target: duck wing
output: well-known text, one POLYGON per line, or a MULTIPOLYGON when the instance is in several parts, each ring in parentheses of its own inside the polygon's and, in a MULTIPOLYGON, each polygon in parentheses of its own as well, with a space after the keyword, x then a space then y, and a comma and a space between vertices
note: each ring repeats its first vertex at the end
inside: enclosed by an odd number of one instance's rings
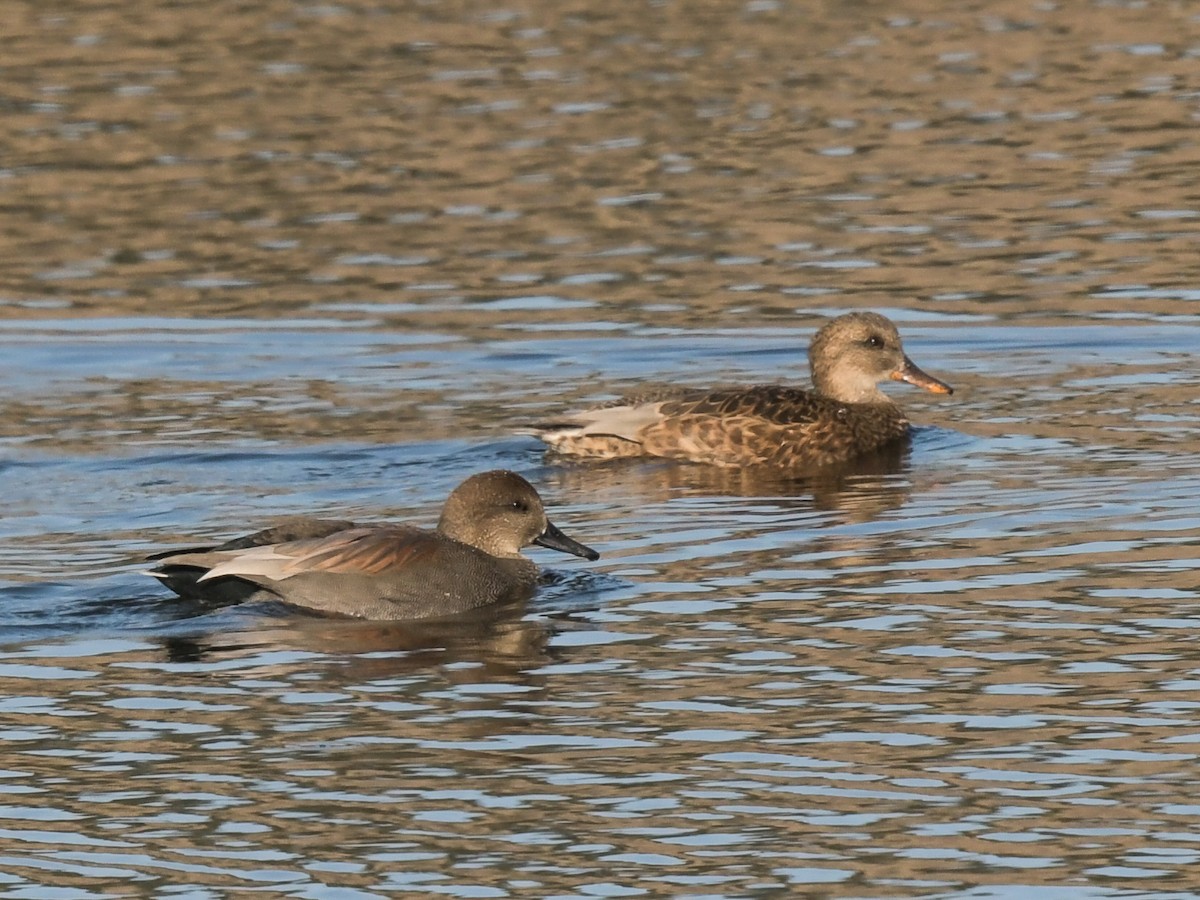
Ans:
POLYGON ((657 405, 660 419, 693 416, 724 420, 752 420, 764 423, 792 426, 817 423, 844 416, 848 405, 808 390, 780 385, 757 385, 747 387, 719 389, 701 393, 694 392, 665 400, 657 405))
POLYGON ((837 410, 845 405, 806 390, 776 385, 757 386, 711 390, 665 389, 636 394, 578 412, 564 419, 543 425, 535 434, 550 445, 564 452, 598 456, 642 455, 647 451, 641 446, 650 434, 662 437, 686 423, 690 426, 704 421, 710 428, 724 429, 732 423, 746 424, 750 422, 793 426, 819 422, 837 415, 837 410))
MULTIPOLYGON (((330 535, 252 547, 242 550, 222 550, 196 555, 209 564, 200 582, 230 576, 258 582, 263 580, 280 581, 310 573, 373 576, 407 570, 435 557, 448 541, 446 537, 412 526, 358 527, 335 531, 330 535)), ((187 557, 173 560, 178 563, 188 563, 187 557)))
POLYGON ((308 517, 294 517, 280 521, 275 525, 250 534, 231 539, 220 544, 165 550, 143 557, 148 561, 173 561, 174 556, 244 549, 253 547, 328 536, 337 532, 357 527, 353 521, 312 518, 308 517))
POLYGON ((749 388, 712 391, 700 397, 666 401, 659 406, 660 420, 642 430, 638 438, 646 454, 731 467, 766 465, 796 469, 818 470, 869 453, 908 436, 909 422, 893 403, 845 403, 807 390, 766 384, 749 388))

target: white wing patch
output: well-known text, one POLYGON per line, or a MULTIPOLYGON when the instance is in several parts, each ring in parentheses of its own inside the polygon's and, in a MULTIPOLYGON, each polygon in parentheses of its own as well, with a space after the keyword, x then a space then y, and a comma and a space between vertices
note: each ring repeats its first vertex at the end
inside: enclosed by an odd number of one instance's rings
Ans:
POLYGON ((197 580, 206 581, 225 576, 261 576, 276 580, 280 580, 295 572, 287 571, 298 558, 278 551, 279 545, 270 545, 239 551, 232 551, 230 558, 212 567, 197 580))
POLYGON ((573 414, 562 427, 543 432, 538 436, 553 445, 557 440, 588 435, 612 436, 635 442, 640 442, 640 431, 661 419, 661 402, 631 405, 599 407, 573 414))

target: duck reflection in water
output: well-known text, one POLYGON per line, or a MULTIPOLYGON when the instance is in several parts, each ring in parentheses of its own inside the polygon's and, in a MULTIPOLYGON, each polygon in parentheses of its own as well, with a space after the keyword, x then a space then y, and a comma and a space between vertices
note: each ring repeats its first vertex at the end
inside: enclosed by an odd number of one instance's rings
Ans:
POLYGON ((279 677, 294 674, 298 665, 320 666, 332 660, 352 678, 377 679, 442 667, 451 681, 526 680, 524 673, 537 669, 551 660, 552 623, 544 617, 530 616, 527 601, 493 604, 448 617, 397 621, 375 621, 315 615, 297 615, 279 603, 255 602, 237 608, 216 611, 181 622, 160 640, 168 662, 175 664, 224 664, 237 659, 239 674, 254 673, 262 677, 279 677), (313 655, 311 663, 297 663, 292 651, 305 650, 313 655), (289 651, 286 663, 278 661, 276 651, 289 651))
POLYGON ((619 494, 637 498, 639 504, 663 503, 681 496, 735 497, 772 499, 777 507, 836 512, 843 522, 863 522, 873 520, 886 511, 900 508, 910 496, 913 484, 908 476, 910 448, 907 442, 900 442, 844 463, 805 473, 769 467, 730 468, 694 465, 659 459, 638 466, 616 461, 561 468, 555 479, 561 491, 592 498, 596 503, 619 494))

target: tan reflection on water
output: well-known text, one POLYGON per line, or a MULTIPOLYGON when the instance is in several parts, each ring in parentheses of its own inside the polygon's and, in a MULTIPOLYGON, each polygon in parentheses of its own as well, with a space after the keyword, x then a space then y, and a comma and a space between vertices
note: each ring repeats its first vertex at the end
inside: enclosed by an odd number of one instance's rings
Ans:
MULTIPOLYGON (((599 304, 624 320, 690 323, 696 315, 768 320, 814 302, 838 306, 937 305, 938 310, 1050 315, 1124 308, 1126 303, 1088 295, 1111 285, 1177 286, 1195 266, 1192 79, 1195 70, 1186 5, 1002 3, 967 9, 911 0, 903 4, 615 4, 604 8, 535 2, 505 9, 463 4, 318 7, 286 2, 194 8, 165 5, 23 4, 6 26, 6 226, 0 236, 0 277, 10 298, 66 300, 65 310, 9 308, 8 315, 160 314, 273 316, 307 311, 322 303, 404 302, 420 309, 380 315, 391 326, 476 332, 512 319, 485 301, 546 292, 599 304)), ((522 322, 590 321, 594 311, 522 311, 522 322)), ((1155 311, 1190 313, 1190 300, 1161 297, 1155 311)))
MULTIPOLYGON (((281 885, 313 878, 366 889, 418 873, 463 884, 504 886, 527 877, 544 893, 610 881, 648 887, 664 876, 721 876, 730 891, 748 890, 748 879, 781 887, 790 868, 842 871, 905 895, 926 896, 910 879, 958 884, 1058 883, 1141 854, 1183 849, 1194 818, 1179 787, 1194 784, 1192 621, 1175 619, 1171 603, 1148 596, 1142 578, 1118 575, 1105 584, 1137 601, 1133 614, 1089 594, 1088 562, 1068 555, 1059 564, 1079 571, 1053 588, 990 587, 893 603, 848 579, 807 604, 763 599, 741 605, 725 590, 718 608, 698 614, 677 598, 669 640, 647 633, 673 617, 632 605, 588 629, 500 617, 431 640, 473 643, 437 680, 424 673, 431 660, 402 628, 310 620, 172 645, 171 650, 122 648, 73 661, 25 659, 25 678, 7 660, 5 740, 13 782, 41 792, 12 798, 19 808, 49 800, 36 837, 16 819, 7 869, 31 877, 21 855, 40 848, 69 863, 54 837, 92 853, 91 866, 117 865, 177 884, 236 884, 248 878, 281 885), (872 615, 908 618, 894 628, 871 626, 872 615), (1064 638, 1072 641, 1071 663, 1061 661, 1064 638)), ((57 884, 101 884, 79 866, 57 884)), ((861 896, 861 884, 846 884, 830 896, 861 896)))

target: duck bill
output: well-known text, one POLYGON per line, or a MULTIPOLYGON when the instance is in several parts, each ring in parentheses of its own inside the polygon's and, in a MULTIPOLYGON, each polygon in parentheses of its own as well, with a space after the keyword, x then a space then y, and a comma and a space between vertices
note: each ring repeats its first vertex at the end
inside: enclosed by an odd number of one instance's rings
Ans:
POLYGON ((545 529, 532 543, 550 549, 571 554, 589 560, 595 560, 599 558, 598 552, 570 538, 552 523, 548 522, 545 529))
POLYGON ((903 366, 891 374, 891 378, 898 381, 902 381, 935 393, 948 395, 953 393, 952 387, 945 383, 927 374, 912 362, 909 358, 905 355, 903 366))

